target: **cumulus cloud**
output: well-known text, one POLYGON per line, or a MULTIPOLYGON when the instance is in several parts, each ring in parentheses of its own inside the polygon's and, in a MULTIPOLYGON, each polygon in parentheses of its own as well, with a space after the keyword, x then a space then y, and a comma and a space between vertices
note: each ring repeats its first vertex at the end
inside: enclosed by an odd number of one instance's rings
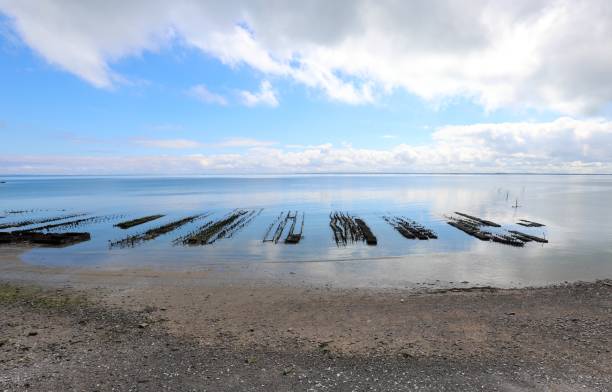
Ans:
POLYGON ((111 88, 123 79, 112 66, 120 59, 158 50, 169 45, 184 45, 201 50, 231 67, 245 65, 267 76, 286 78, 321 92, 331 99, 354 104, 373 102, 378 96, 402 89, 434 102, 457 96, 467 97, 490 109, 509 106, 537 108, 571 114, 596 112, 612 100, 612 39, 612 3, 606 0, 595 0, 579 2, 563 0, 522 0, 514 1, 476 0, 467 2, 418 0, 409 2, 357 0, 278 2, 233 0, 224 2, 188 0, 174 1, 152 0, 83 2, 59 0, 0 0, 0 10, 10 17, 14 29, 31 48, 51 63, 82 78, 97 87, 111 88))
MULTIPOLYGON (((368 172, 520 172, 543 173, 612 173, 612 122, 601 119, 581 120, 563 117, 549 122, 527 122, 446 126, 434 131, 432 143, 424 145, 399 144, 389 149, 357 148, 350 145, 335 146, 331 144, 311 145, 281 145, 249 139, 227 139, 207 147, 227 148, 240 147, 239 153, 218 151, 208 154, 202 153, 178 156, 109 157, 16 156, 6 155, 0 156, 0 173, 162 173, 166 174, 239 173, 368 172)), ((181 146, 181 142, 158 141, 148 144, 159 147, 181 146)))
POLYGON ((530 163, 553 165, 558 164, 562 165, 571 162, 592 165, 612 162, 612 122, 603 120, 578 120, 570 118, 560 118, 554 121, 543 123, 520 123, 477 124, 464 126, 449 126, 436 131, 433 136, 439 145, 452 146, 456 149, 476 148, 484 155, 488 155, 495 159, 506 161, 510 164, 530 163))
POLYGON ((215 104, 223 106, 227 105, 227 100, 224 96, 211 92, 206 86, 202 84, 197 85, 193 86, 188 90, 188 94, 193 97, 205 103, 210 104, 215 104))
POLYGON ((276 96, 276 92, 274 91, 270 82, 268 81, 262 81, 260 85, 260 90, 257 92, 244 91, 240 91, 240 95, 244 104, 250 107, 260 105, 264 105, 274 107, 278 106, 279 102, 276 96))

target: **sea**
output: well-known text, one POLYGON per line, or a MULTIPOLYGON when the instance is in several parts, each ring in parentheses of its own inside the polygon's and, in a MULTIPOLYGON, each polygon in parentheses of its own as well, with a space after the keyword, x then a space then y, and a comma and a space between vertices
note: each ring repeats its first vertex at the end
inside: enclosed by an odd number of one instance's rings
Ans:
POLYGON ((74 226, 50 228, 51 232, 74 231, 91 233, 91 240, 65 247, 36 247, 21 255, 23 263, 37 266, 87 268, 142 268, 166 270, 199 270, 214 266, 263 266, 283 274, 314 276, 336 284, 403 287, 414 283, 488 285, 504 287, 532 286, 612 278, 612 175, 454 174, 313 174, 303 175, 204 176, 165 177, 139 176, 0 176, 0 225, 32 221, 30 225, 2 229, 8 231, 42 227, 35 221, 57 218, 52 224, 92 218, 74 226), (547 243, 529 242, 520 247, 480 240, 447 224, 459 212, 498 223, 502 227, 490 229, 502 233, 515 230, 546 239, 547 243), (252 219, 245 225, 208 245, 186 245, 180 239, 237 211, 251 212, 252 219), (360 241, 337 244, 330 225, 330 213, 341 212, 365 221, 377 239, 376 246, 360 241), (302 237, 296 245, 283 242, 289 226, 284 229, 279 242, 263 240, 288 211, 303 221, 302 237), (384 217, 413 221, 435 232, 437 239, 421 240, 404 238, 384 217), (115 247, 118 241, 192 215, 201 217, 153 239, 115 247), (119 222, 155 214, 164 215, 158 219, 126 229, 115 226, 119 222), (518 224, 526 220, 544 224, 537 227, 526 227, 518 224), (82 213, 79 217, 61 218, 82 213))

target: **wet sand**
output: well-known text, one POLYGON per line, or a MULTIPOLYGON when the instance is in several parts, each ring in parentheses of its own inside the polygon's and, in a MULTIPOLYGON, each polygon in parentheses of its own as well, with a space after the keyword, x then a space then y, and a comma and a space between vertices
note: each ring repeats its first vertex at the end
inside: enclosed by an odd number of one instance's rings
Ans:
POLYGON ((485 287, 388 289, 342 288, 300 280, 296 275, 259 274, 250 280, 244 266, 216 267, 193 272, 146 270, 102 270, 27 266, 19 260, 20 248, 1 248, 0 269, 2 287, 0 325, 0 390, 157 390, 478 390, 612 390, 612 281, 578 282, 542 288, 501 289, 485 287))

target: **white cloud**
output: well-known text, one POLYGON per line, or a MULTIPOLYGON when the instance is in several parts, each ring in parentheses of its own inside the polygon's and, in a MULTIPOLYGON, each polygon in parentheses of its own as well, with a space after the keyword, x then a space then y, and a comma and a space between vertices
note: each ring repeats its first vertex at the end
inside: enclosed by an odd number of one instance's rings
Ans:
POLYGON ((202 102, 209 104, 215 104, 223 106, 227 105, 227 99, 221 95, 211 92, 206 86, 202 84, 197 85, 193 86, 188 90, 188 94, 194 97, 202 102))
POLYGON ((278 100, 270 82, 265 80, 260 83, 260 90, 257 92, 244 91, 240 91, 240 95, 244 104, 247 106, 251 107, 259 105, 264 105, 274 107, 278 106, 278 100))
POLYGON ((408 2, 349 0, 270 3, 262 0, 217 2, 190 0, 174 1, 152 0, 80 2, 63 1, 0 0, 0 9, 12 18, 15 30, 30 47, 51 63, 80 77, 98 87, 110 88, 123 78, 112 67, 120 59, 178 44, 196 48, 232 67, 246 65, 268 77, 283 77, 321 91, 331 99, 355 104, 373 102, 379 96, 400 88, 433 102, 458 96, 468 97, 490 109, 511 106, 552 110, 570 114, 595 112, 612 101, 612 39, 612 3, 607 0, 575 2, 564 0, 522 0, 516 1, 476 0, 467 2, 445 1, 412 1, 408 2))
POLYGON ((188 149, 197 148, 203 145, 199 142, 185 139, 139 139, 133 141, 137 144, 146 147, 154 148, 175 149, 188 149))
MULTIPOLYGON (((247 139, 228 139, 204 146, 221 149, 235 147, 244 148, 239 152, 228 153, 219 151, 208 154, 195 154, 179 156, 110 157, 26 156, 0 155, 0 173, 164 173, 169 174, 192 173, 265 173, 320 172, 521 172, 544 173, 612 173, 612 121, 599 119, 581 120, 564 117, 550 122, 483 124, 442 127, 434 132, 432 142, 424 145, 399 144, 389 149, 357 148, 350 145, 335 146, 331 144, 304 146, 297 145, 277 146, 273 143, 247 139)), ((166 141, 148 142, 156 147, 190 146, 190 142, 166 141)))
POLYGON ((612 162, 612 122, 604 120, 578 120, 570 118, 560 118, 554 121, 543 123, 521 123, 478 124, 463 126, 447 126, 432 134, 438 145, 458 150, 465 149, 479 150, 482 155, 490 157, 509 166, 542 165, 550 166, 580 163, 584 165, 608 164, 612 162))

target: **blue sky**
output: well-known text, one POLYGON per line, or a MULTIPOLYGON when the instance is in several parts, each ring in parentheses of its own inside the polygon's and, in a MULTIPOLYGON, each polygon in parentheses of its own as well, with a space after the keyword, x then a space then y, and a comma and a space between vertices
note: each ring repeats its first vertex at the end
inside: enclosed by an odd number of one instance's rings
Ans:
MULTIPOLYGON (((356 171, 378 172, 393 171, 512 171, 609 172, 611 164, 610 88, 612 63, 611 57, 602 59, 598 54, 601 45, 609 51, 612 45, 593 33, 575 34, 576 29, 588 30, 582 17, 602 18, 603 36, 612 29, 598 9, 566 10, 550 1, 528 10, 499 8, 491 12, 509 20, 507 28, 514 33, 491 30, 487 13, 480 18, 489 40, 483 43, 477 35, 436 37, 449 28, 439 20, 456 19, 457 29, 464 32, 465 17, 449 3, 448 8, 426 12, 427 23, 394 30, 376 20, 346 19, 346 29, 323 37, 282 24, 275 26, 265 3, 234 4, 221 11, 204 3, 184 1, 176 4, 198 8, 191 20, 167 3, 132 3, 107 30, 105 20, 115 9, 84 7, 57 0, 36 8, 34 3, 0 0, 0 131, 3 141, 0 147, 0 174, 100 174, 145 173, 178 174, 356 171), (584 49, 559 51, 557 40, 596 39, 592 54, 584 49), (521 32, 527 28, 529 40, 541 41, 523 54, 521 32), (574 67, 579 54, 581 61, 592 56, 593 66, 574 67), (525 12, 533 14, 530 24, 514 22, 525 12), (592 80, 596 75, 604 86, 594 92, 592 80), (219 13, 227 22, 205 23, 219 13), (377 49, 398 37, 407 41, 377 49), (193 26, 199 19, 206 27, 198 31, 193 26), (430 39, 434 43, 424 49, 419 42, 430 39), (172 21, 158 15, 179 14, 172 21), (582 12, 575 20, 567 16, 582 12), (555 63, 547 64, 553 54, 555 63)), ((349 1, 345 6, 395 13, 391 7, 349 1)), ((289 6, 282 15, 287 18, 304 13, 289 6)), ((310 28, 324 22, 312 17, 310 28)), ((484 3, 472 11, 487 10, 484 3)), ((324 9, 324 3, 312 3, 324 9)))

